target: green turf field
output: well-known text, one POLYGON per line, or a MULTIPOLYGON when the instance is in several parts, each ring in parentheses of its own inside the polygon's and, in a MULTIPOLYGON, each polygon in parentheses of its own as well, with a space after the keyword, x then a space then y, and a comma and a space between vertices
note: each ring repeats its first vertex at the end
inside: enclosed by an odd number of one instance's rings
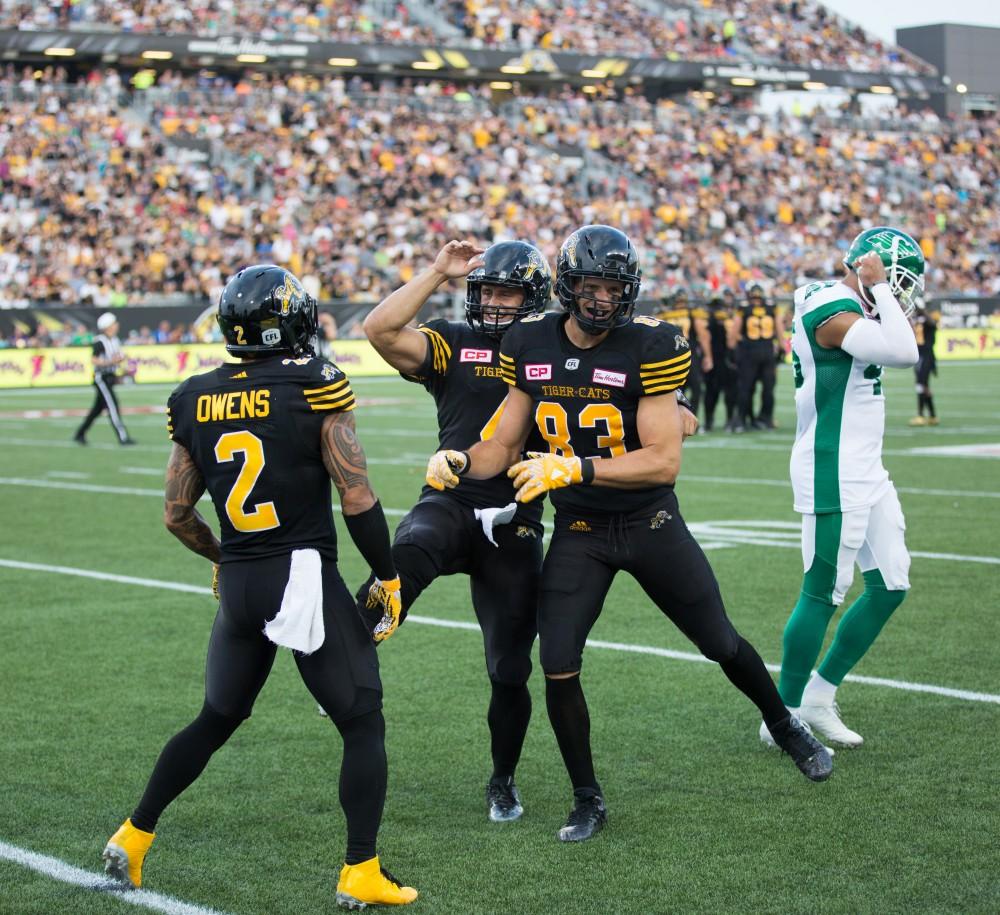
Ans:
MULTIPOLYGON (((609 804, 610 827, 591 843, 569 848, 554 838, 571 804, 567 780, 545 715, 540 676, 532 675, 535 712, 518 777, 527 814, 515 825, 488 824, 483 803, 489 760, 485 713, 488 691, 478 633, 429 623, 473 620, 465 579, 441 579, 415 606, 415 618, 381 649, 390 762, 389 793, 380 845, 384 864, 422 892, 414 913, 1000 912, 1000 796, 996 746, 1000 725, 998 580, 1000 576, 1000 366, 943 364, 936 388, 941 427, 908 429, 914 403, 911 372, 886 372, 889 410, 886 463, 900 491, 913 553, 912 592, 856 674, 983 694, 982 700, 855 681, 839 691, 845 719, 866 736, 864 748, 837 753, 833 778, 817 786, 757 740, 756 712, 713 665, 610 647, 591 647, 584 663, 597 768, 609 804), (993 443, 993 458, 921 453, 918 449, 993 443)), ((138 448, 119 448, 102 417, 86 450, 70 442, 77 417, 30 418, 24 412, 89 406, 91 390, 0 392, 0 582, 4 630, 0 655, 0 841, 97 873, 102 844, 134 806, 161 745, 201 707, 204 651, 215 608, 210 595, 152 587, 148 580, 208 587, 210 567, 171 538, 162 526, 162 471, 169 451, 161 414, 126 416, 138 448), (145 579, 145 584, 10 566, 12 561, 145 579)), ((279 915, 330 911, 345 836, 336 793, 340 738, 316 710, 286 653, 281 653, 252 718, 216 756, 200 781, 165 813, 145 868, 145 886, 177 900, 229 913, 279 915)), ((779 432, 699 437, 687 445, 678 492, 685 516, 706 543, 734 621, 769 663, 780 661, 782 625, 796 597, 802 568, 786 472, 793 425, 790 376, 785 368, 779 382, 779 432)), ((433 405, 423 390, 394 379, 357 379, 358 425, 374 484, 393 523, 414 501, 435 439, 433 405)), ((116 896, 68 885, 5 860, 0 853, 0 913, 37 914, 139 912, 116 896)), ((690 652, 691 647, 628 579, 620 578, 593 633, 594 640, 690 652)), ((343 576, 353 588, 366 573, 341 527, 343 576)), ((124 407, 165 403, 166 388, 123 389, 124 407)))

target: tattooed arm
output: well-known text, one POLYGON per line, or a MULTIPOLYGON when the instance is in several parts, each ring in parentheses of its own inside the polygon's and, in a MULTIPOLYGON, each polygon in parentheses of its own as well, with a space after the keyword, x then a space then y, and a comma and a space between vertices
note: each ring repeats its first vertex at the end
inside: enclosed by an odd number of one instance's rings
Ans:
POLYGON ((166 478, 164 523, 169 531, 191 550, 215 563, 221 560, 220 544, 211 529, 194 507, 205 490, 205 484, 202 476, 187 450, 175 441, 168 462, 166 478))
POLYGON ((322 428, 322 455, 325 466, 339 494, 344 515, 359 514, 371 508, 377 502, 368 480, 365 454, 357 438, 353 412, 335 412, 325 418, 322 428))
POLYGON ((382 508, 370 486, 367 474, 365 455, 356 435, 353 414, 349 412, 336 412, 325 418, 322 429, 322 453, 325 466, 340 496, 345 524, 352 539, 362 556, 380 581, 388 583, 396 579, 388 528, 382 508))

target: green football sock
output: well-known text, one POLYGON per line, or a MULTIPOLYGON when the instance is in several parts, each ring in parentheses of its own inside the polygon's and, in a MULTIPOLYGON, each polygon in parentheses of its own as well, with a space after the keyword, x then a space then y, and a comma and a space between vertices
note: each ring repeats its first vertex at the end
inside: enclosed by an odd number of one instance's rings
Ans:
POLYGON ((906 590, 888 590, 877 568, 864 573, 865 590, 846 612, 838 625, 834 639, 817 673, 835 686, 840 684, 846 675, 860 660, 871 646, 890 617, 906 596, 906 590))
POLYGON ((790 708, 798 708, 801 704, 802 694, 821 649, 828 624, 836 609, 830 601, 811 596, 803 589, 784 630, 782 664, 779 685, 779 692, 785 705, 790 708))

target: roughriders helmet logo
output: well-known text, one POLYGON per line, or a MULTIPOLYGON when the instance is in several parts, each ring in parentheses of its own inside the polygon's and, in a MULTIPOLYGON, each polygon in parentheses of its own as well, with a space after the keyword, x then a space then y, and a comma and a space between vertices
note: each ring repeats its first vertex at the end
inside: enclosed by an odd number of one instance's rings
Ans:
POLYGON ((280 315, 289 315, 291 305, 294 299, 302 295, 302 289, 290 274, 286 274, 282 285, 276 288, 273 293, 274 299, 280 306, 280 315))

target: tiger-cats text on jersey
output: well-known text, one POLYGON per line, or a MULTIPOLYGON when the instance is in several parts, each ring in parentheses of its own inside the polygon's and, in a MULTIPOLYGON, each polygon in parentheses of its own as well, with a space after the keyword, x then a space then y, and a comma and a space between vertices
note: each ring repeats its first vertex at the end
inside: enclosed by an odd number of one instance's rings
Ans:
POLYGON ((219 518, 223 562, 283 554, 299 548, 313 547, 328 559, 336 560, 336 537, 332 513, 330 478, 322 460, 321 429, 324 418, 332 412, 353 410, 356 402, 348 379, 336 365, 321 359, 278 355, 221 366, 215 370, 189 378, 174 391, 168 402, 168 433, 189 452, 204 479, 219 518))
MULTIPOLYGON (((577 348, 565 333, 566 313, 548 313, 522 319, 505 335, 501 348, 501 365, 506 381, 532 397, 535 423, 550 452, 584 458, 613 458, 642 447, 637 430, 637 413, 641 397, 670 393, 683 386, 691 364, 691 347, 678 327, 640 315, 621 328, 614 329, 600 344, 590 349, 577 348)), ((638 511, 673 488, 666 484, 636 491, 593 485, 561 488, 550 495, 557 510, 582 515, 628 513, 638 511)))
MULTIPOLYGON (((424 363, 416 373, 402 377, 423 385, 435 400, 439 433, 438 449, 465 450, 475 441, 491 438, 499 422, 508 387, 501 375, 499 364, 500 341, 474 330, 466 323, 435 319, 418 328, 429 340, 428 353, 424 363)), ((503 473, 489 480, 462 479, 460 485, 446 494, 473 508, 504 506, 514 501, 515 491, 511 480, 503 473)), ((518 504, 516 523, 541 524, 543 499, 524 505, 518 504)), ((547 447, 537 436, 530 436, 526 450, 542 450, 547 447)), ((436 498, 443 495, 426 485, 422 491, 422 498, 436 498)))

